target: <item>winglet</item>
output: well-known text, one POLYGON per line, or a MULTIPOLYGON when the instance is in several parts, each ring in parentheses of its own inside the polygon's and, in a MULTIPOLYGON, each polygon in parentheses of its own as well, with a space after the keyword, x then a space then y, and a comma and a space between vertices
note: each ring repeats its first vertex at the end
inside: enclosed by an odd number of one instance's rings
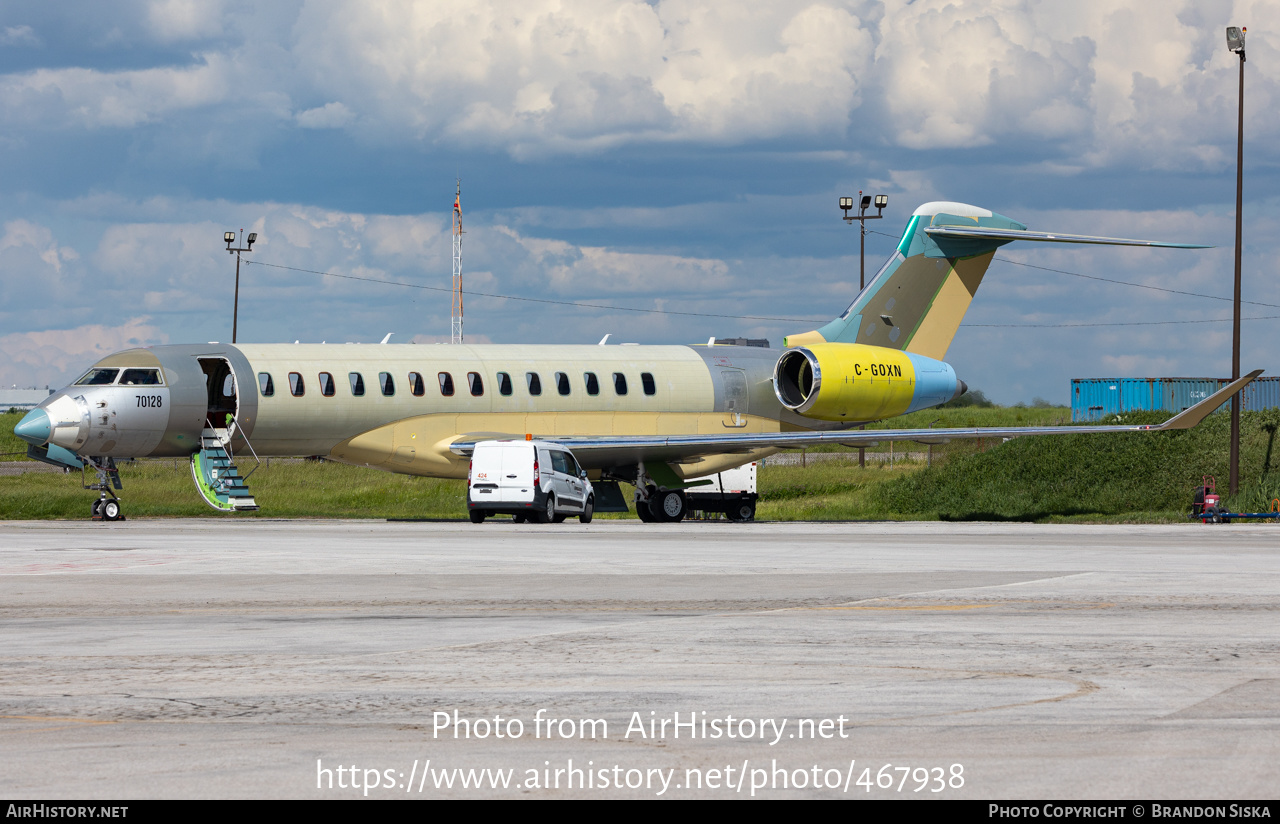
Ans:
POLYGON ((1159 426, 1153 428, 1160 430, 1189 429, 1197 425, 1205 418, 1260 375, 1264 371, 1260 369, 1251 372, 1224 387, 1198 403, 1188 408, 1159 426))

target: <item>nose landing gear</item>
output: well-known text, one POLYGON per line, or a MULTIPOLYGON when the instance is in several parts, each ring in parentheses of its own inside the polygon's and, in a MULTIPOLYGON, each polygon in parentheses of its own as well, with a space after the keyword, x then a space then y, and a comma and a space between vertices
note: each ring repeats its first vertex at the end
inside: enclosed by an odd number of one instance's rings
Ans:
POLYGON ((118 471, 112 458, 103 458, 85 457, 85 467, 92 467, 96 474, 96 481, 91 484, 85 484, 82 477, 82 488, 100 492, 99 499, 93 502, 91 509, 92 521, 110 521, 125 520, 119 499, 113 490, 122 489, 118 471))

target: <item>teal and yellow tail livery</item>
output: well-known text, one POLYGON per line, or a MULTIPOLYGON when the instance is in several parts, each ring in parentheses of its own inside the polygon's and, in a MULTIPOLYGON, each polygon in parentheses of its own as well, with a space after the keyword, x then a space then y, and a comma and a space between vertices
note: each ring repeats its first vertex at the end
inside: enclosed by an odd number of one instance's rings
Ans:
POLYGON ((1197 245, 1031 231, 1023 224, 986 209, 956 202, 933 202, 922 205, 914 212, 894 253, 840 317, 814 331, 786 337, 785 346, 792 347, 823 343, 853 343, 899 350, 932 359, 943 359, 998 247, 1015 240, 1179 248, 1206 248, 1197 245))

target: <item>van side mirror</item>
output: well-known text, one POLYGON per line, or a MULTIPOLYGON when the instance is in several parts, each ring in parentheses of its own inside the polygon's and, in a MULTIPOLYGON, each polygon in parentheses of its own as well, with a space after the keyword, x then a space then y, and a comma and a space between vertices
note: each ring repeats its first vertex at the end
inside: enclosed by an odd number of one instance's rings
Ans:
POLYGON ((587 480, 587 472, 584 470, 580 470, 579 475, 580 479, 585 480, 587 480))

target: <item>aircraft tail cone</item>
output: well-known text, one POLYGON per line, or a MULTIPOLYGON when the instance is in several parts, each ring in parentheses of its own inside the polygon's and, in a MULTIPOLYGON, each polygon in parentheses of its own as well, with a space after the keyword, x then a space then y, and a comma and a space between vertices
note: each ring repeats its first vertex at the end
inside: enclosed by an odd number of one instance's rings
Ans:
POLYGON ((968 389, 967 384, 962 380, 957 379, 957 391, 951 400, 955 400, 967 393, 968 389))
POLYGON ((13 431, 16 436, 34 446, 42 446, 49 442, 52 431, 51 422, 46 412, 42 409, 33 409, 25 415, 23 419, 16 425, 13 431))

